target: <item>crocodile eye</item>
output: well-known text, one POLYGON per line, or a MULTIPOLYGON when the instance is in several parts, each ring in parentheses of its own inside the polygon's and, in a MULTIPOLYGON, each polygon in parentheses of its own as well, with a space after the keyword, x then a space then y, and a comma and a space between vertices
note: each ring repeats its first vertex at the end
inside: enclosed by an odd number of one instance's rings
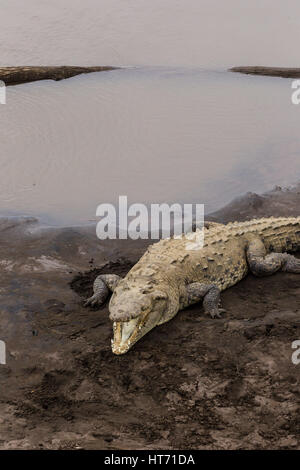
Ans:
POLYGON ((141 292, 143 294, 149 294, 147 293, 151 292, 151 288, 149 287, 144 288, 141 292))

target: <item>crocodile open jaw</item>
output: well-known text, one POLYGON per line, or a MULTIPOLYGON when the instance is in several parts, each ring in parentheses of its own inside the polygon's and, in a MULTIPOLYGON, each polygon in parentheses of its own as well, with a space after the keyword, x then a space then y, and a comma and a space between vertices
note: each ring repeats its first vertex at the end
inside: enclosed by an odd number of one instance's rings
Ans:
POLYGON ((141 330, 147 320, 148 314, 143 315, 138 317, 130 320, 126 322, 113 322, 113 329, 114 337, 112 341, 112 349, 113 353, 118 355, 126 353, 130 348, 143 334, 141 334, 141 330))

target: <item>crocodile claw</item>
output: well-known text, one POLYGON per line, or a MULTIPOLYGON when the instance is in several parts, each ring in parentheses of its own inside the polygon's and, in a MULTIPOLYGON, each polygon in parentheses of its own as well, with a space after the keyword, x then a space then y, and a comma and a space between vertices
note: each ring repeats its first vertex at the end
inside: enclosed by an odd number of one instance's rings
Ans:
POLYGON ((224 308, 217 308, 212 310, 208 312, 207 312, 211 317, 212 318, 222 318, 222 314, 227 312, 226 311, 224 308))
POLYGON ((95 306, 99 306, 103 303, 103 299, 101 295, 97 294, 94 294, 84 302, 84 307, 90 306, 95 307, 95 306))

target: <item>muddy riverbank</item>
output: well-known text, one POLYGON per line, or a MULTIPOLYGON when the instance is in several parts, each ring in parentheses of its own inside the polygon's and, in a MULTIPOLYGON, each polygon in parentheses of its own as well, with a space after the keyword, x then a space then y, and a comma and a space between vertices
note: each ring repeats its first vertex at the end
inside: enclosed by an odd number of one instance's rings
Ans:
POLYGON ((95 72, 109 71, 112 70, 117 69, 117 67, 107 66, 81 67, 77 66, 22 66, 18 67, 0 67, 0 80, 4 82, 6 86, 17 85, 19 84, 42 80, 53 80, 57 81, 69 78, 77 75, 95 72))
MULTIPOLYGON (((300 300, 299 275, 281 273, 260 280, 250 275, 239 284, 223 293, 223 303, 228 313, 220 320, 205 318, 200 304, 179 313, 171 322, 151 331, 125 356, 114 356, 110 350, 111 326, 106 305, 97 310, 83 308, 83 300, 90 294, 93 278, 100 272, 112 272, 124 275, 145 250, 148 241, 113 241, 101 242, 95 237, 95 227, 50 228, 40 227, 36 218, 2 218, 0 222, 0 294, 0 339, 7 343, 7 365, 0 365, 0 449, 7 449, 228 449, 299 448, 299 401, 300 367, 291 363, 291 342, 300 338, 300 300)), ((264 216, 300 215, 300 186, 288 190, 276 189, 263 195, 249 193, 207 218, 224 222, 264 216)))
POLYGON ((234 67, 228 70, 244 74, 249 74, 256 75, 269 76, 287 78, 300 78, 300 68, 276 67, 254 66, 241 66, 237 67, 234 67))

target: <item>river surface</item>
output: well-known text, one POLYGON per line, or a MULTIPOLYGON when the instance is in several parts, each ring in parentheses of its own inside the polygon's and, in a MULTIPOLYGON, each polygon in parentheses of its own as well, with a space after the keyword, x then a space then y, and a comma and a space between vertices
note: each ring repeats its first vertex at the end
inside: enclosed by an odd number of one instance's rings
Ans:
POLYGON ((233 0, 224 3, 214 0, 154 0, 150 2, 142 0, 58 0, 1 0, 2 27, 0 33, 1 52, 0 65, 109 65, 124 66, 120 70, 79 76, 60 82, 44 81, 7 88, 6 105, 0 105, 0 214, 29 214, 54 224, 80 224, 95 220, 96 205, 105 202, 116 203, 119 195, 128 195, 128 202, 170 202, 204 203, 207 213, 219 208, 235 197, 247 191, 264 191, 276 185, 289 185, 300 179, 300 107, 291 103, 291 80, 266 77, 245 76, 226 72, 227 68, 234 65, 270 65, 299 66, 297 49, 299 2, 260 1, 244 2, 233 0))

